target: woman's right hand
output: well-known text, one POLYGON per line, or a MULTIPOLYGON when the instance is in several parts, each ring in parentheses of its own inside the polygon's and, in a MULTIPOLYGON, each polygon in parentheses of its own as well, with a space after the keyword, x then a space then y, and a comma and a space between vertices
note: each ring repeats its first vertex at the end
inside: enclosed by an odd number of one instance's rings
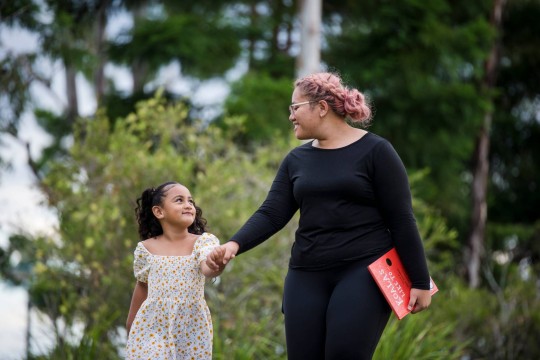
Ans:
POLYGON ((207 260, 207 265, 211 268, 217 268, 222 267, 228 263, 232 259, 235 257, 239 249, 239 244, 233 241, 229 241, 220 246, 220 248, 225 250, 225 253, 222 258, 222 264, 217 264, 221 261, 221 256, 218 256, 218 252, 213 252, 208 255, 207 260))

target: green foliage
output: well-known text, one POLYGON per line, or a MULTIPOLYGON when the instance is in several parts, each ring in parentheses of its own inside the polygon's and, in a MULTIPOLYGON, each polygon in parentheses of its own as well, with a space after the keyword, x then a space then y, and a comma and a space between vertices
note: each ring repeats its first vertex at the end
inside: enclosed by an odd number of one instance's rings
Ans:
POLYGON ((28 287, 38 253, 36 249, 39 246, 35 246, 44 242, 42 238, 35 239, 19 234, 10 236, 8 245, 6 249, 0 248, 0 279, 6 280, 8 282, 13 285, 22 285, 28 287), (16 262, 12 259, 19 258, 16 262))
MULTIPOLYGON (((232 116, 245 116, 248 120, 243 123, 242 130, 237 140, 243 143, 254 142, 274 142, 278 138, 286 137, 287 133, 291 133, 291 124, 288 118, 289 116, 288 107, 293 88, 292 79, 286 78, 275 79, 263 73, 257 73, 251 72, 232 85, 231 92, 225 103, 225 109, 226 113, 232 116)), ((226 128, 228 128, 228 124, 222 119, 220 123, 226 128)))
MULTIPOLYGON (((540 31, 540 25, 537 20, 540 15, 540 5, 539 1, 519 0, 507 2, 503 19, 503 32, 501 36, 501 58, 500 69, 497 79, 498 94, 495 104, 496 108, 491 135, 492 142, 490 168, 493 175, 489 190, 488 211, 490 221, 499 224, 506 223, 509 227, 516 223, 526 226, 535 224, 540 217, 538 206, 540 200, 538 188, 540 154, 539 142, 540 128, 538 113, 538 95, 540 87, 540 49, 536 46, 540 31)), ((522 249, 527 252, 527 246, 522 249)))
MULTIPOLYGON (((215 234, 225 242, 263 200, 280 161, 293 144, 289 139, 281 139, 271 146, 261 146, 253 153, 244 152, 232 142, 233 133, 227 135, 216 127, 203 127, 199 124, 186 122, 187 109, 181 104, 166 103, 160 96, 137 105, 137 112, 116 121, 114 128, 103 112, 91 120, 81 120, 68 161, 53 164, 45 183, 51 190, 51 203, 60 215, 60 239, 37 242, 30 291, 34 304, 56 324, 61 320, 67 324, 67 329, 78 323, 85 325, 81 341, 77 347, 67 341, 69 330, 57 332, 58 345, 50 356, 62 354, 62 358, 83 358, 92 354, 109 354, 106 358, 115 358, 118 346, 123 347, 121 328, 126 317, 134 280, 132 276, 132 252, 137 240, 133 210, 134 200, 144 188, 172 179, 181 181, 190 188, 215 234)), ((406 356, 424 359, 490 352, 484 342, 468 343, 469 334, 481 333, 487 343, 497 336, 484 321, 491 317, 500 331, 514 319, 534 330, 538 310, 533 300, 534 291, 519 281, 515 282, 523 299, 516 303, 511 296, 514 286, 503 291, 512 310, 504 318, 492 317, 499 303, 485 290, 471 291, 444 275, 451 271, 457 233, 448 227, 438 212, 415 196, 414 205, 419 227, 424 239, 432 274, 441 289, 428 311, 400 322, 391 321, 377 351, 379 358, 406 356), (472 317, 460 311, 468 302, 481 305, 472 317), (528 301, 525 311, 514 305, 528 301)), ((215 326, 215 359, 285 359, 286 354, 281 306, 282 288, 297 218, 267 242, 234 260, 217 280, 207 284, 207 295, 215 326)), ((411 173, 413 193, 419 191, 418 185, 425 173, 411 173)), ((522 352, 529 337, 513 335, 512 339, 522 352)))
MULTIPOLYGON (((35 60, 35 56, 31 55, 15 55, 9 54, 0 54, 0 85, 0 101, 4 104, 9 106, 5 106, 0 114, 0 134, 5 132, 14 136, 18 136, 18 129, 21 116, 25 109, 30 98, 30 94, 26 91, 31 75, 27 70, 35 60)), ((5 160, 1 156, 0 161, 5 160)))
POLYGON ((423 179, 430 174, 428 170, 410 172, 409 179, 410 184, 413 195, 413 207, 420 235, 423 240, 430 271, 436 277, 443 276, 456 270, 456 260, 461 255, 458 234, 456 230, 448 225, 447 221, 438 209, 430 205, 420 197, 423 179))
POLYGON ((536 337, 539 330, 540 308, 536 286, 539 277, 534 274, 525 279, 517 272, 509 272, 503 282, 507 284, 504 288, 490 290, 482 289, 469 289, 464 282, 454 277, 443 279, 441 288, 443 291, 434 296, 431 307, 427 311, 430 315, 432 322, 437 324, 446 323, 455 324, 455 330, 452 335, 453 341, 463 342, 467 345, 464 350, 465 356, 474 359, 535 359, 539 357, 540 351, 536 337))
POLYGON ((436 359, 455 360, 462 359, 467 342, 463 342, 452 337, 457 325, 452 322, 440 323, 436 323, 429 318, 429 311, 415 315, 409 315, 400 321, 393 315, 386 327, 380 342, 373 357, 374 360, 393 359, 436 359))
POLYGON ((525 102, 517 106, 516 110, 523 119, 517 121, 511 117, 511 109, 497 115, 492 134, 493 145, 492 166, 493 179, 489 186, 488 211, 490 220, 494 222, 519 223, 526 223, 530 224, 540 219, 540 210, 537 205, 540 201, 540 196, 537 190, 540 185, 539 179, 540 147, 540 123, 536 119, 535 102, 529 103, 525 102))
MULTIPOLYGON (((37 263, 31 290, 35 304, 55 322, 61 319, 69 326, 79 323, 84 324, 81 346, 86 347, 88 352, 113 353, 118 344, 117 339, 126 317, 134 281, 132 277, 132 253, 137 240, 133 209, 135 199, 145 188, 170 180, 178 180, 190 188, 208 221, 212 232, 225 241, 238 229, 264 199, 280 161, 294 144, 289 138, 279 138, 270 146, 261 146, 250 152, 244 152, 233 143, 234 131, 225 133, 217 127, 187 122, 187 109, 181 104, 167 102, 159 96, 140 103, 136 112, 116 121, 113 127, 103 111, 93 118, 79 121, 69 160, 53 164, 44 184, 51 190, 50 202, 60 215, 60 241, 51 241, 40 249, 42 254, 37 263)), ((207 284, 208 301, 215 324, 215 358, 220 359, 239 358, 262 359, 283 359, 286 355, 281 307, 282 287, 297 220, 297 218, 264 244, 234 260, 218 280, 207 284)), ((418 202, 418 220, 426 240, 428 252, 443 259, 447 249, 441 247, 442 239, 453 239, 454 235, 435 211, 418 202)), ((59 351, 70 352, 70 346, 59 332, 59 351)))
MULTIPOLYGON (((126 317, 134 281, 132 274, 132 253, 137 241, 133 209, 135 200, 146 187, 153 186, 172 179, 181 182, 190 188, 209 223, 212 232, 223 240, 227 239, 251 213, 262 200, 278 165, 290 145, 286 140, 276 142, 274 148, 262 148, 254 153, 241 152, 219 128, 186 122, 187 110, 182 104, 169 104, 159 97, 138 104, 137 112, 116 121, 113 127, 102 111, 93 119, 82 119, 78 125, 68 161, 54 163, 44 183, 51 191, 50 203, 60 214, 60 242, 50 243, 45 257, 37 268, 33 290, 43 298, 39 308, 54 320, 62 319, 69 327, 78 321, 84 324, 82 344, 92 344, 98 353, 110 352, 126 317)), ((252 327, 246 335, 268 338, 268 345, 276 340, 268 336, 268 328, 257 324, 254 318, 265 320, 256 312, 262 305, 249 305, 252 327)), ((216 324, 227 330, 227 318, 236 318, 226 306, 224 313, 213 311, 216 324)), ((227 305, 236 297, 245 296, 245 286, 232 286, 239 294, 226 294, 227 305)), ((249 280, 240 275, 250 270, 241 269, 242 261, 230 267, 240 269, 238 279, 245 285, 249 280)), ((260 269, 264 275, 267 268, 283 271, 285 266, 278 267, 269 260, 260 269)), ((275 323, 276 332, 282 334, 277 316, 266 317, 275 323)), ((270 282, 268 293, 276 294, 277 284, 270 282)), ((247 337, 244 347, 252 346, 253 337, 247 337)), ((283 276, 270 276, 269 280, 275 281, 283 276)), ((209 296, 210 305, 219 299, 209 296)), ((270 303, 280 302, 278 295, 270 303)), ((247 305, 257 301, 254 296, 247 305)), ((286 258, 280 253, 279 258, 286 258)))
POLYGON ((108 48, 111 59, 117 63, 130 64, 135 61, 147 64, 152 72, 156 71, 162 66, 175 60, 179 60, 184 74, 202 79, 220 75, 232 68, 240 53, 240 45, 235 33, 231 27, 205 15, 198 16, 194 14, 187 13, 170 15, 164 19, 146 19, 137 23, 130 33, 131 41, 123 43, 111 43, 108 48))
POLYGON ((35 17, 38 12, 39 14, 39 5, 32 0, 15 0, 11 1, 4 1, 0 3, 0 18, 3 23, 13 26, 14 25, 35 29, 38 25, 35 17))

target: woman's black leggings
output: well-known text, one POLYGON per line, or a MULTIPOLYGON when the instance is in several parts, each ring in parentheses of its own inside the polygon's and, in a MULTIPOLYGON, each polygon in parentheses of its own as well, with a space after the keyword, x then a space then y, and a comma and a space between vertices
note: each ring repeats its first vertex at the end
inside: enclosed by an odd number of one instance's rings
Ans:
POLYGON ((367 263, 356 262, 339 268, 322 271, 305 271, 290 269, 285 280, 283 304, 288 360, 353 360, 372 359, 375 349, 390 316, 391 310, 367 269, 367 263))

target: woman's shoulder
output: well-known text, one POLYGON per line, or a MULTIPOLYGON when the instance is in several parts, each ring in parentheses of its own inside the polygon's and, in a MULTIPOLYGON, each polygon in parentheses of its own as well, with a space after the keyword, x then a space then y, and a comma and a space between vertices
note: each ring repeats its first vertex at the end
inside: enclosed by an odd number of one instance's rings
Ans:
POLYGON ((384 137, 380 135, 376 134, 372 132, 367 132, 365 136, 360 140, 362 140, 361 145, 371 150, 371 152, 375 154, 381 151, 385 152, 389 150, 394 152, 394 149, 390 141, 384 137))
POLYGON ((292 160, 298 158, 300 155, 300 157, 307 152, 309 153, 313 148, 312 144, 314 140, 310 140, 303 143, 293 148, 284 156, 283 161, 285 163, 292 160))
POLYGON ((370 131, 367 131, 365 135, 364 135, 362 139, 366 142, 377 144, 388 143, 390 142, 384 137, 378 134, 374 133, 370 131))

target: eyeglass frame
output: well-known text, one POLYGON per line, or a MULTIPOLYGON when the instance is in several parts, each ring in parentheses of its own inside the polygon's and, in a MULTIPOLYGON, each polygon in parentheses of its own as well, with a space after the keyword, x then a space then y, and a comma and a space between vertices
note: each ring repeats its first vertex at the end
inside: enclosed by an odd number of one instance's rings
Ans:
POLYGON ((295 114, 295 112, 299 106, 316 102, 319 102, 315 100, 310 100, 312 101, 307 101, 303 102, 290 104, 289 107, 290 114, 293 115, 295 114), (294 108, 295 106, 296 108, 296 109, 294 108))

